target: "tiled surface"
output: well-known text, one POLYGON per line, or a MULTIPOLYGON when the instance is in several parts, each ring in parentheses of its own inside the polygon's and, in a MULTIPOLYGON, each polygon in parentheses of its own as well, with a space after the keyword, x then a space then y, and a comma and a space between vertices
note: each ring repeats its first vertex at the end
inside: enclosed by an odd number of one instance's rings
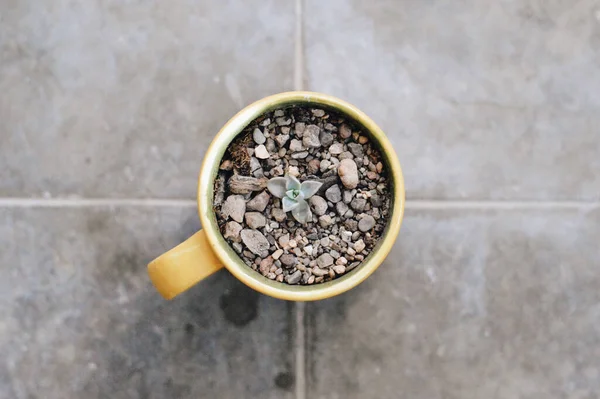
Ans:
POLYGON ((593 1, 480 0, 382 1, 303 0, 305 82, 308 89, 332 93, 355 103, 381 124, 396 147, 403 164, 409 199, 443 200, 409 207, 397 246, 381 269, 360 287, 341 297, 307 305, 306 385, 294 385, 303 368, 296 368, 294 305, 254 294, 223 271, 171 302, 164 302, 153 290, 145 274, 145 263, 200 228, 195 210, 181 202, 137 206, 135 199, 183 199, 195 197, 197 171, 206 147, 220 126, 242 106, 270 93, 293 89, 295 1, 141 1, 117 2, 0 0, 0 272, 0 399, 62 398, 232 398, 589 399, 600 393, 600 279, 600 207, 582 203, 600 200, 600 145, 598 109, 600 105, 600 5, 593 1), (71 201, 32 206, 11 197, 66 197, 132 199, 112 206, 92 206, 71 201), (539 201, 519 210, 487 200, 539 201), (544 202, 569 201, 571 209, 544 202), (462 199, 482 201, 474 203, 454 204, 462 199))
POLYGON ((600 200, 600 117, 597 110, 600 106, 600 5, 595 0, 567 1, 510 0, 492 2, 484 0, 395 1, 330 0, 326 4, 317 0, 306 0, 305 19, 307 88, 337 95, 354 103, 374 118, 389 135, 403 163, 409 199, 436 199, 600 200))
POLYGON ((110 209, 0 209, 0 241, 4 243, 0 256, 3 276, 0 282, 0 399, 38 398, 239 398, 244 397, 289 398, 294 385, 282 385, 280 374, 293 373, 291 304, 259 295, 238 283, 227 272, 221 272, 172 302, 163 301, 149 284, 144 265, 160 252, 173 246, 199 228, 195 209, 114 208, 110 209))
POLYGON ((600 249, 600 210, 590 211, 441 211, 413 211, 406 217, 401 239, 386 262, 363 286, 339 298, 308 305, 309 398, 409 398, 413 399, 546 398, 595 399, 600 391, 600 249))
POLYGON ((49 196, 194 198, 198 171, 206 148, 220 127, 243 106, 269 94, 292 89, 294 3, 277 1, 185 1, 176 3, 153 1, 106 1, 102 2, 55 0, 41 2, 30 0, 0 0, 0 186, 0 195, 14 197, 49 196))

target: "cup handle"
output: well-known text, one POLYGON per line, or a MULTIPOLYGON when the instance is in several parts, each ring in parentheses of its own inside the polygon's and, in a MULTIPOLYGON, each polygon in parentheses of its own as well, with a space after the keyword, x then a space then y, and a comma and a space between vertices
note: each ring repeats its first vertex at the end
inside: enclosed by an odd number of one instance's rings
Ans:
POLYGON ((169 300, 190 288, 203 279, 224 267, 223 265, 212 250, 204 231, 200 230, 185 241, 167 252, 161 255, 148 264, 148 274, 155 287, 164 298, 169 300))

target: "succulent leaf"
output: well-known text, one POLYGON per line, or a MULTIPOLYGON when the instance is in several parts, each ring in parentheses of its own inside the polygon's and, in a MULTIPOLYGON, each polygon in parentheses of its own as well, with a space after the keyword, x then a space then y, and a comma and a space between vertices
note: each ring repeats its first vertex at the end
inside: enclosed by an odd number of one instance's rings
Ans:
POLYGON ((299 223, 304 224, 312 220, 312 213, 308 204, 305 200, 302 199, 298 201, 298 206, 292 209, 292 215, 299 223))
POLYGON ((304 199, 307 199, 314 195, 319 190, 322 185, 322 183, 320 182, 307 180, 307 181, 302 182, 301 185, 300 191, 302 192, 304 199))
POLYGON ((287 189, 286 190, 287 183, 287 179, 284 177, 277 177, 270 179, 267 185, 268 190, 276 197, 281 198, 285 196, 287 189))
POLYGON ((301 184, 297 178, 293 176, 289 175, 288 174, 285 178, 287 179, 287 183, 286 188, 289 190, 300 190, 301 186, 301 184))
POLYGON ((282 208, 284 212, 287 212, 294 209, 299 206, 299 202, 288 197, 283 197, 282 200, 282 208))

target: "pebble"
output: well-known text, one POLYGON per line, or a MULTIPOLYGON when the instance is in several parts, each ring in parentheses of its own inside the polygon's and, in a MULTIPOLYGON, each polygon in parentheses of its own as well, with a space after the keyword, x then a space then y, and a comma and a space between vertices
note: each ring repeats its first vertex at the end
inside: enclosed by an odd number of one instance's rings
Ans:
POLYGON ((381 207, 383 203, 383 200, 380 195, 376 194, 372 195, 371 194, 370 201, 372 206, 375 207, 381 207))
POLYGON ((270 155, 268 151, 265 146, 266 145, 260 145, 255 148, 255 154, 256 158, 263 159, 267 159, 271 156, 270 155))
POLYGON ((294 239, 290 239, 288 243, 289 247, 293 248, 297 247, 297 241, 294 239))
POLYGON ((343 232, 342 230, 341 237, 342 241, 347 242, 351 242, 352 238, 352 233, 353 232, 344 230, 343 232))
POLYGON ((363 240, 361 239, 360 239, 353 244, 353 248, 356 253, 358 253, 362 252, 365 248, 366 246, 363 240))
POLYGON ((297 152, 291 155, 292 158, 295 159, 302 159, 306 158, 309 154, 309 152, 307 151, 300 151, 302 152, 297 152))
POLYGON ((343 144, 339 143, 333 143, 329 148, 329 153, 333 155, 338 155, 342 153, 343 151, 343 144))
POLYGON ((262 126, 269 126, 267 125, 271 124, 271 119, 269 118, 267 118, 263 120, 260 124, 262 126))
POLYGON ((295 132, 298 137, 302 137, 306 126, 304 122, 297 122, 295 125, 295 132))
POLYGON ((339 186, 337 185, 332 185, 330 188, 325 191, 325 195, 327 199, 333 203, 338 203, 342 198, 342 194, 339 186))
POLYGON ((363 145, 367 143, 369 140, 369 138, 365 136, 360 136, 358 140, 359 144, 363 144, 363 145))
POLYGON ((270 198, 270 195, 266 192, 268 191, 264 191, 257 195, 245 205, 248 210, 258 211, 259 212, 263 212, 267 206, 270 198))
POLYGON ((337 251, 335 250, 333 250, 329 252, 330 255, 335 259, 336 259, 340 258, 341 254, 337 251))
POLYGON ((367 200, 363 198, 355 198, 351 201, 350 206, 354 211, 358 212, 362 212, 364 209, 366 205, 367 200))
POLYGON ((242 244, 238 242, 234 242, 232 245, 234 249, 238 254, 242 252, 243 250, 242 244))
POLYGON ((286 126, 291 124, 291 118, 281 117, 279 117, 275 120, 278 126, 286 126))
POLYGON ((293 252, 296 256, 301 257, 303 255, 303 251, 298 247, 297 247, 293 249, 293 252))
POLYGON ((281 236, 278 239, 279 246, 285 249, 288 248, 290 239, 290 235, 289 234, 285 234, 281 236))
POLYGON ((347 204, 341 201, 336 204, 336 210, 340 216, 342 216, 347 212, 349 208, 347 204))
POLYGON ((358 231, 354 231, 356 232, 353 232, 352 237, 352 241, 355 241, 359 239, 361 235, 362 234, 358 231))
POLYGON ((294 166, 289 166, 287 175, 288 174, 295 177, 299 176, 299 172, 300 174, 298 167, 294 166))
POLYGON ((269 273, 274 261, 272 257, 268 257, 261 260, 260 261, 259 266, 259 270, 261 274, 265 275, 269 273))
POLYGON ((331 161, 327 160, 328 159, 324 159, 320 161, 320 170, 322 173, 328 170, 329 166, 332 164, 331 161))
POLYGON ((295 152, 301 151, 304 149, 301 141, 296 139, 292 139, 289 147, 290 151, 295 152))
POLYGON ((302 143, 305 147, 312 148, 317 148, 321 146, 320 137, 320 129, 318 126, 310 124, 312 125, 307 125, 303 135, 302 143))
POLYGON ((287 142, 289 140, 290 136, 286 134, 283 134, 275 136, 275 140, 279 146, 279 147, 283 147, 287 142))
POLYGON ((312 109, 311 111, 314 116, 319 117, 323 117, 325 115, 325 111, 321 109, 312 109))
POLYGON ((307 255, 312 256, 313 252, 313 246, 311 245, 306 245, 303 249, 306 253, 307 255))
POLYGON ((276 278, 276 274, 272 272, 268 273, 266 277, 269 279, 274 280, 276 278))
POLYGON ((282 249, 278 249, 271 255, 273 259, 277 260, 281 257, 284 252, 282 249))
POLYGON ((317 258, 317 264, 320 268, 324 268, 329 266, 333 264, 334 260, 332 256, 328 253, 324 253, 317 258))
POLYGON ((298 262, 296 256, 295 256, 291 254, 283 254, 279 259, 284 266, 291 267, 295 266, 297 263, 298 262))
POLYGON ((378 162, 376 166, 376 169, 377 173, 382 173, 383 169, 383 165, 382 162, 378 162))
POLYGON ((313 160, 309 161, 307 168, 308 173, 312 175, 316 174, 320 169, 320 161, 317 159, 311 159, 313 160))
POLYGON ((316 276, 312 275, 308 278, 307 283, 308 285, 309 283, 309 285, 314 283, 315 281, 315 277, 316 276))
POLYGON ((353 197, 353 195, 351 191, 345 190, 343 193, 343 199, 344 203, 348 204, 352 201, 353 197))
POLYGON ((379 177, 377 173, 370 171, 366 173, 367 178, 370 180, 377 180, 379 177))
POLYGON ((339 129, 339 134, 341 138, 346 139, 350 137, 352 133, 350 127, 346 124, 342 124, 339 129))
POLYGON ((272 208, 271 210, 271 214, 274 219, 279 222, 283 222, 287 217, 285 212, 280 208, 272 208))
POLYGON ((320 277, 324 276, 328 274, 328 270, 321 269, 317 267, 313 267, 311 270, 313 275, 320 277))
POLYGON ((344 222, 344 226, 350 231, 356 231, 358 227, 358 223, 356 220, 352 219, 348 219, 344 222))
POLYGON ((374 218, 370 215, 366 215, 359 221, 358 226, 359 230, 363 232, 366 232, 370 230, 375 226, 376 222, 374 218))
POLYGON ((319 223, 321 226, 321 227, 325 228, 333 224, 334 222, 334 221, 331 216, 327 215, 323 215, 319 217, 319 223))
POLYGON ((297 284, 300 280, 302 276, 302 272, 298 270, 292 274, 287 276, 285 279, 285 281, 289 284, 297 284))
POLYGON ((253 132, 253 138, 256 144, 263 144, 266 142, 266 138, 262 131, 260 129, 256 128, 255 128, 253 132))
POLYGON ((256 229, 266 226, 266 219, 265 217, 262 213, 258 212, 247 212, 245 215, 245 220, 249 228, 256 229))
POLYGON ((361 144, 355 143, 349 143, 348 146, 349 151, 356 157, 358 158, 362 158, 363 156, 363 148, 361 144))
MULTIPOLYGON (((340 275, 345 273, 346 269, 347 268, 343 265, 335 265, 337 266, 333 266, 333 270, 336 274, 340 275)), ((342 259, 341 257, 340 259, 342 259)))
POLYGON ((242 195, 229 195, 222 206, 221 211, 224 218, 230 218, 239 223, 243 222, 244 215, 246 208, 246 203, 242 195))
POLYGON ((329 247, 330 243, 330 239, 327 237, 325 237, 320 240, 320 245, 324 247, 329 247))
POLYGON ((276 277, 276 281, 280 282, 281 284, 284 280, 284 276, 285 275, 281 274, 276 277))
POLYGON ((263 177, 264 173, 259 160, 255 157, 251 157, 250 162, 250 170, 254 177, 263 177))
MULTIPOLYGON (((350 256, 354 256, 356 253, 356 251, 351 247, 350 246, 347 250, 347 254, 350 256)), ((356 243, 355 244, 356 246, 356 243)))
POLYGON ((353 160, 349 159, 345 159, 340 162, 338 169, 338 174, 340 177, 343 185, 347 188, 353 189, 357 187, 359 181, 358 174, 358 170, 356 164, 353 160))
POLYGON ((309 200, 309 202, 311 206, 313 211, 316 215, 320 216, 325 214, 327 210, 327 203, 325 199, 320 196, 314 195, 309 200))
POLYGON ((238 223, 234 221, 230 221, 225 224, 224 232, 223 234, 224 238, 233 240, 234 241, 239 241, 240 239, 240 233, 242 229, 242 226, 238 223))
POLYGON ((269 253, 268 251, 270 246, 268 241, 260 231, 256 230, 247 229, 243 229, 240 234, 242 241, 249 251, 263 258, 267 257, 269 253))
POLYGON ((352 159, 355 157, 349 151, 345 151, 338 156, 339 160, 348 159, 352 159))
POLYGON ((328 147, 332 144, 334 140, 334 136, 330 133, 325 131, 322 131, 319 137, 321 145, 324 147, 328 147))

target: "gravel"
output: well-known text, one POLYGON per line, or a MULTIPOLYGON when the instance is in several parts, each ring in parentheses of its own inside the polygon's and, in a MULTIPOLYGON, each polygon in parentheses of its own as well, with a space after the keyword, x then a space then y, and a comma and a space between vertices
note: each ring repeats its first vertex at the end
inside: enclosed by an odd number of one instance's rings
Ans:
POLYGON ((259 122, 252 122, 230 145, 219 165, 219 172, 215 181, 215 196, 214 207, 222 235, 247 265, 265 277, 283 284, 317 284, 334 279, 356 268, 375 246, 383 232, 389 216, 390 198, 389 183, 379 150, 362 130, 352 125, 339 115, 323 110, 294 107, 275 110, 261 117, 259 122), (291 213, 283 213, 281 199, 275 197, 265 188, 269 179, 286 175, 297 176, 300 181, 315 180, 322 182, 320 190, 307 201, 312 212, 312 219, 303 225, 295 221, 291 213))

